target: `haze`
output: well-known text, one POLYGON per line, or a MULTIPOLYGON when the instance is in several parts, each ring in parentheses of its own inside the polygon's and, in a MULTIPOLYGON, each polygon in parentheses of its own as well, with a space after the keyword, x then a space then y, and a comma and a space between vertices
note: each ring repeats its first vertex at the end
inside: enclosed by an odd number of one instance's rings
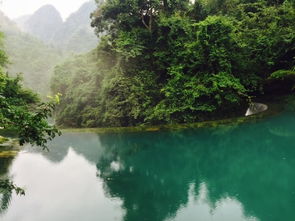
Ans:
POLYGON ((61 14, 64 20, 65 19, 71 14, 71 13, 75 11, 85 2, 90 1, 88 0, 24 0, 0 0, 1 4, 0 9, 9 17, 13 19, 21 16, 34 13, 37 9, 44 5, 49 4, 54 5, 61 14))

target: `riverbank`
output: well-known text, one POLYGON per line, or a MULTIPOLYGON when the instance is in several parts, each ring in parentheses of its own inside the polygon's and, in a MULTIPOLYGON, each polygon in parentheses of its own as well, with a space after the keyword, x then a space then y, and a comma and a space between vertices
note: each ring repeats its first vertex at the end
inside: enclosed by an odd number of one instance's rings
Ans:
POLYGON ((130 127, 119 127, 97 128, 64 128, 60 130, 63 132, 78 132, 76 133, 85 132, 91 132, 100 134, 115 133, 121 133, 144 132, 155 132, 165 130, 178 130, 194 128, 198 128, 215 127, 227 125, 229 126, 236 125, 248 122, 253 122, 261 120, 267 117, 273 116, 278 114, 284 111, 284 107, 281 103, 267 102, 268 108, 269 109, 264 112, 250 116, 245 116, 216 120, 199 122, 184 124, 177 124, 155 125, 153 126, 149 125, 130 127))
MULTIPOLYGON (((146 125, 130 127, 118 127, 96 128, 59 128, 63 132, 78 132, 76 133, 85 132, 91 132, 100 134, 117 133, 147 132, 155 132, 165 130, 178 130, 194 128, 200 128, 224 126, 233 126, 248 122, 252 122, 259 121, 264 119, 278 114, 286 110, 288 103, 287 101, 290 96, 281 96, 283 97, 274 98, 268 97, 258 98, 254 101, 261 102, 267 104, 268 108, 266 111, 250 116, 231 117, 229 118, 213 120, 192 123, 182 124, 174 124, 152 125, 146 125)), ((9 137, 13 137, 13 132, 5 130, 0 130, 0 136, 9 137)))

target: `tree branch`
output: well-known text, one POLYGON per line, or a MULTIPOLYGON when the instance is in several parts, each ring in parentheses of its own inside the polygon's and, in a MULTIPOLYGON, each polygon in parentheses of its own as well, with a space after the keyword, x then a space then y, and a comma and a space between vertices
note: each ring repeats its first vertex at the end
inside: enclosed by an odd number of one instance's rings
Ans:
POLYGON ((142 18, 142 22, 147 29, 149 29, 149 27, 146 23, 144 19, 144 15, 142 13, 141 20, 142 18))

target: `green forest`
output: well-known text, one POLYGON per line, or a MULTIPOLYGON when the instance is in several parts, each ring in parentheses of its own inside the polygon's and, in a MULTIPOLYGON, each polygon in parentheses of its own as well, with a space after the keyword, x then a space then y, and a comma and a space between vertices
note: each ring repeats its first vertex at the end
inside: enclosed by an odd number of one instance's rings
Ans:
POLYGON ((294 93, 295 80, 295 2, 291 0, 202 0, 198 1, 180 0, 108 0, 101 5, 97 0, 98 8, 91 14, 92 24, 100 41, 96 49, 86 54, 74 57, 56 67, 51 83, 53 93, 62 93, 61 102, 56 111, 56 121, 58 125, 66 127, 99 127, 186 123, 230 117, 243 114, 248 104, 258 98, 279 96, 294 93))
POLYGON ((82 0, 70 2, 49 0, 47 5, 31 0, 25 1, 29 14, 12 13, 7 6, 11 2, 10 9, 16 9, 13 0, 0 2, 0 219, 6 221, 41 221, 45 220, 68 221, 94 220, 113 221, 180 221, 197 220, 282 221, 295 220, 294 207, 295 163, 295 0, 82 0))

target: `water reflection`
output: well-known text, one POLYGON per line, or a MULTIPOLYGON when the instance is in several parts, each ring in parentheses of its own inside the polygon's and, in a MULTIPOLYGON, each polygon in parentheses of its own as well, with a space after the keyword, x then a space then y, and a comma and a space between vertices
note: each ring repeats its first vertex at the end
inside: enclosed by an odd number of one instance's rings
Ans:
POLYGON ((62 221, 67 220, 79 221, 84 220, 94 220, 98 218, 101 220, 117 220, 124 215, 121 209, 121 201, 118 199, 112 199, 105 197, 103 190, 103 183, 97 179, 95 165, 89 163, 85 158, 78 154, 70 147, 63 161, 57 164, 50 161, 39 154, 28 153, 19 155, 15 160, 10 170, 11 175, 14 177, 14 182, 24 187, 26 191, 26 196, 24 197, 13 195, 11 204, 8 210, 3 216, 1 220, 14 221, 47 221, 58 220, 62 221))
MULTIPOLYGON (((0 219, 6 221, 72 220, 135 221, 141 220, 154 221, 207 221, 259 221, 294 220, 295 194, 295 145, 295 116, 290 113, 259 122, 233 126, 223 126, 218 128, 164 132, 137 133, 98 135, 91 133, 67 133, 51 142, 49 154, 30 147, 16 157, 10 167, 9 172, 15 183, 26 188, 26 197, 12 196, 10 207, 0 219)), ((9 165, 0 158, 0 171, 6 171, 9 165)))
POLYGON ((233 198, 228 197, 221 199, 213 206, 208 197, 208 192, 205 182, 200 185, 199 193, 195 193, 194 185, 190 185, 190 191, 188 203, 185 207, 181 208, 177 211, 177 215, 166 220, 169 221, 181 221, 196 220, 196 217, 200 217, 202 221, 213 221, 217 220, 236 221, 257 221, 256 217, 245 217, 242 204, 237 200, 233 198))
MULTIPOLYGON (((12 194, 12 192, 10 191, 4 191, 4 190, 0 188, 0 214, 4 213, 8 208, 11 200, 12 194)), ((7 177, 7 173, 8 169, 12 162, 13 158, 14 157, 3 157, 5 158, 0 158, 0 178, 1 180, 5 180, 9 177, 7 177)))
MULTIPOLYGON (((256 124, 246 124, 239 126, 224 126, 217 129, 188 130, 179 132, 161 133, 130 134, 107 136, 101 136, 101 142, 106 154, 99 160, 97 166, 100 176, 105 182, 106 191, 112 196, 121 198, 126 212, 125 221, 135 221, 141 217, 147 220, 161 221, 169 217, 178 217, 179 208, 187 207, 189 203, 189 188, 192 183, 194 187, 194 193, 198 193, 201 184, 205 183, 208 190, 208 199, 211 211, 224 199, 234 199, 243 205, 245 219, 236 219, 240 220, 251 219, 256 216, 258 220, 272 221, 283 220, 292 220, 294 216, 293 209, 295 205, 294 191, 295 181, 294 166, 295 168, 295 136, 273 136, 272 128, 284 134, 292 134, 295 130, 295 119, 293 114, 286 115, 262 121, 256 124), (119 169, 113 170, 113 163, 120 165, 119 169)), ((217 217, 210 216, 214 220, 230 220, 223 216, 217 217)), ((237 210, 233 209, 228 211, 233 217, 237 210)), ((202 216, 196 216, 193 220, 204 220, 202 216)))

